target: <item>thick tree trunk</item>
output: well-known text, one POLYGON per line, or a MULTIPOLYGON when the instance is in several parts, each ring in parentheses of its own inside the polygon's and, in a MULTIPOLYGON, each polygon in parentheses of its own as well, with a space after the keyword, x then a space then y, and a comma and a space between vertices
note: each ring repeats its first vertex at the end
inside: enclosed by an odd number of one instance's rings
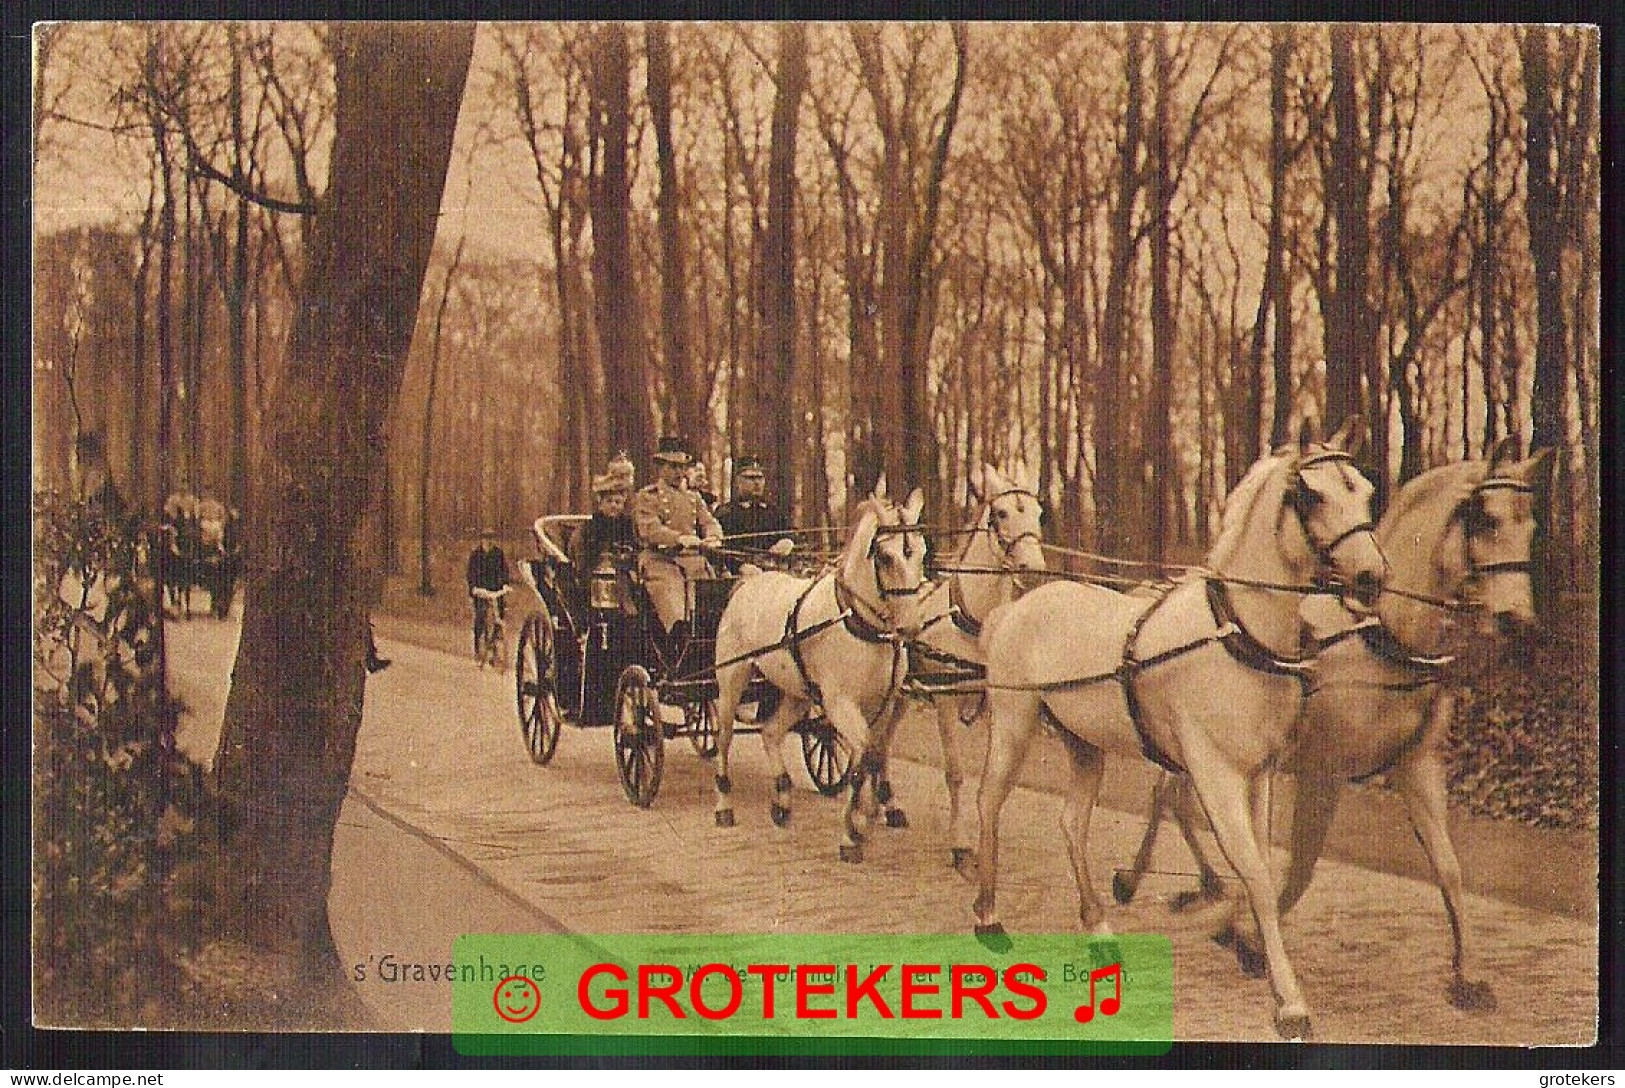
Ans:
POLYGON ((1146 458, 1152 469, 1149 528, 1151 557, 1165 560, 1170 539, 1170 517, 1173 500, 1175 459, 1171 418, 1176 319, 1171 278, 1171 213, 1174 183, 1169 134, 1173 63, 1168 44, 1166 24, 1157 24, 1153 34, 1153 63, 1156 92, 1151 138, 1152 171, 1150 200, 1153 217, 1150 232, 1152 368, 1146 415, 1146 458))
POLYGON ((1537 508, 1547 513, 1538 523, 1534 549, 1540 574, 1535 580, 1537 605, 1545 612, 1550 606, 1562 549, 1555 531, 1562 520, 1553 516, 1565 474, 1567 431, 1567 325, 1563 302, 1562 243, 1558 219, 1561 191, 1554 134, 1555 116, 1552 69, 1548 51, 1551 28, 1529 27, 1519 35, 1526 96, 1525 104, 1529 245, 1535 280, 1537 312, 1534 379, 1531 404, 1533 448, 1551 447, 1557 451, 1549 483, 1537 508))
POLYGON ((233 817, 226 874, 229 937, 288 960, 309 983, 330 985, 341 977, 327 913, 333 828, 347 787, 362 710, 367 612, 377 582, 376 557, 360 554, 361 527, 382 492, 388 419, 395 409, 433 237, 474 34, 473 24, 378 24, 339 24, 331 33, 337 91, 331 182, 311 225, 305 277, 269 427, 260 483, 250 515, 267 547, 250 563, 242 637, 215 766, 233 817))
POLYGON ((645 28, 648 100, 657 146, 659 186, 657 203, 662 262, 662 339, 665 369, 675 409, 678 430, 701 448, 706 444, 709 400, 700 358, 691 348, 687 303, 687 279, 679 218, 680 205, 676 154, 672 136, 672 104, 670 32, 666 24, 651 22, 645 28))
POLYGON ((787 509, 794 495, 801 429, 795 407, 796 374, 795 239, 796 157, 800 104, 808 79, 807 38, 803 25, 789 22, 779 28, 779 66, 773 114, 769 165, 767 221, 764 242, 756 397, 757 441, 764 443, 772 492, 787 509))
MULTIPOLYGON (((1331 27, 1331 94, 1334 131, 1327 199, 1336 234, 1335 289, 1325 323, 1326 395, 1325 418, 1334 427, 1354 412, 1366 412, 1367 402, 1361 383, 1375 349, 1375 327, 1369 316, 1368 275, 1371 242, 1369 222, 1371 167, 1358 111, 1356 64, 1353 39, 1358 29, 1347 23, 1331 27)), ((1374 436, 1384 429, 1383 422, 1366 413, 1374 436)), ((1386 466, 1379 464, 1378 470, 1386 475, 1386 466)))
POLYGON ((591 209, 593 232, 593 271, 598 335, 607 396, 614 409, 609 414, 610 446, 630 451, 635 458, 653 449, 653 427, 631 238, 631 185, 628 156, 631 121, 630 88, 631 55, 625 26, 611 22, 598 31, 592 77, 591 135, 596 145, 597 171, 591 180, 591 209))
MULTIPOLYGON (((1272 445, 1284 444, 1289 438, 1292 403, 1292 368, 1293 328, 1291 306, 1291 288, 1285 272, 1285 218, 1286 184, 1289 159, 1287 144, 1287 77, 1295 36, 1291 25, 1278 23, 1271 26, 1271 115, 1270 162, 1271 204, 1265 277, 1265 292, 1273 309, 1273 374, 1274 394, 1271 433, 1272 445)), ((1262 372, 1261 344, 1255 350, 1254 367, 1262 372)), ((1263 303, 1261 299, 1259 325, 1263 324, 1263 303)))
POLYGON ((1094 389, 1093 438, 1097 467, 1095 496, 1097 539, 1102 552, 1125 557, 1140 556, 1137 504, 1133 502, 1133 482, 1128 467, 1137 463, 1128 447, 1127 410, 1129 394, 1127 363, 1127 310, 1129 287, 1137 249, 1133 220, 1140 184, 1139 154, 1143 136, 1143 26, 1132 24, 1127 29, 1124 64, 1126 100, 1122 136, 1117 152, 1117 190, 1111 212, 1109 231, 1109 265, 1101 335, 1100 364, 1094 389))

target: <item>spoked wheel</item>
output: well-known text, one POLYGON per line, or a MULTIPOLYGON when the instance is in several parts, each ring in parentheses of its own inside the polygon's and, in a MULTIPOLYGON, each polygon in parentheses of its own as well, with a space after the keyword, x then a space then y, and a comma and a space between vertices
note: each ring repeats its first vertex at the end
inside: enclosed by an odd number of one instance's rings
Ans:
POLYGON ((562 717, 557 698, 557 672, 552 624, 547 616, 539 613, 528 618, 522 628, 516 656, 516 706, 523 738, 531 758, 537 764, 546 765, 554 756, 560 736, 562 717))
POLYGON ((717 751, 716 705, 714 700, 704 699, 686 705, 684 709, 685 731, 691 744, 701 759, 709 759, 715 756, 717 751))
POLYGON ((799 728, 805 765, 815 786, 822 795, 829 797, 837 796, 847 785, 852 761, 850 752, 829 719, 820 717, 812 720, 804 720, 799 728))
POLYGON ((616 696, 615 751, 618 770, 625 794, 632 803, 648 809, 657 795, 663 770, 664 750, 657 695, 648 672, 641 666, 631 665, 622 672, 618 682, 616 696))

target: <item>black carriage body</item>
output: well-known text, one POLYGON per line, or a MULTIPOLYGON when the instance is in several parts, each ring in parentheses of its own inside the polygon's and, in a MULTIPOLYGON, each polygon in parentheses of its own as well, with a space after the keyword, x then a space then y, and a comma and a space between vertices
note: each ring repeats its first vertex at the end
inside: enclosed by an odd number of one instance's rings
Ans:
POLYGON ((560 709, 580 727, 609 726, 615 721, 614 695, 621 672, 631 665, 653 666, 655 654, 643 616, 631 614, 621 607, 594 607, 587 586, 569 563, 546 558, 531 561, 536 586, 552 622, 557 673, 556 692, 560 709))
MULTIPOLYGON (((525 621, 519 642, 516 681, 520 727, 533 763, 551 762, 564 720, 582 729, 613 726, 616 764, 626 795, 636 805, 649 808, 658 793, 664 760, 663 741, 684 736, 703 759, 716 753, 717 630, 739 576, 691 578, 687 615, 669 633, 661 629, 653 604, 643 586, 631 576, 631 556, 622 556, 612 588, 577 568, 562 547, 539 531, 549 551, 526 566, 544 607, 525 621), (682 711, 680 724, 662 712, 662 707, 682 711)), ((799 735, 808 774, 820 793, 833 797, 846 783, 852 757, 817 708, 791 730, 799 735)), ((746 687, 740 707, 752 707, 749 719, 736 723, 735 734, 757 732, 756 723, 777 704, 777 692, 758 675, 746 687)), ((561 515, 554 523, 586 520, 578 515, 561 515)))

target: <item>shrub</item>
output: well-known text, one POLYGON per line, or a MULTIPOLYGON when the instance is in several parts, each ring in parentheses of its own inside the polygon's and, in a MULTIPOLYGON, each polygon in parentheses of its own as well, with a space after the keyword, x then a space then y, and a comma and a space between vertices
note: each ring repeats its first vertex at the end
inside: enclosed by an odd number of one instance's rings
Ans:
POLYGON ((182 980, 175 958, 195 945, 210 897, 202 873, 217 836, 205 772, 174 748, 177 709, 164 690, 161 612, 140 529, 106 495, 79 502, 48 491, 35 498, 34 845, 34 986, 36 1015, 42 1023, 88 1027, 151 1024, 164 1017, 182 980))

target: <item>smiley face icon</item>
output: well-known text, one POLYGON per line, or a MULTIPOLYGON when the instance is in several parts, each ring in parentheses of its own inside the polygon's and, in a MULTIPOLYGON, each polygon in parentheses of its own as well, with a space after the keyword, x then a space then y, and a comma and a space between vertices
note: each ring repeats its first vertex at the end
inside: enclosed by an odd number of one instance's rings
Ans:
POLYGON ((534 1017, 540 1008, 540 994, 536 984, 526 977, 516 975, 505 978, 496 986, 493 997, 493 1003, 498 1016, 509 1023, 523 1023, 534 1017))

